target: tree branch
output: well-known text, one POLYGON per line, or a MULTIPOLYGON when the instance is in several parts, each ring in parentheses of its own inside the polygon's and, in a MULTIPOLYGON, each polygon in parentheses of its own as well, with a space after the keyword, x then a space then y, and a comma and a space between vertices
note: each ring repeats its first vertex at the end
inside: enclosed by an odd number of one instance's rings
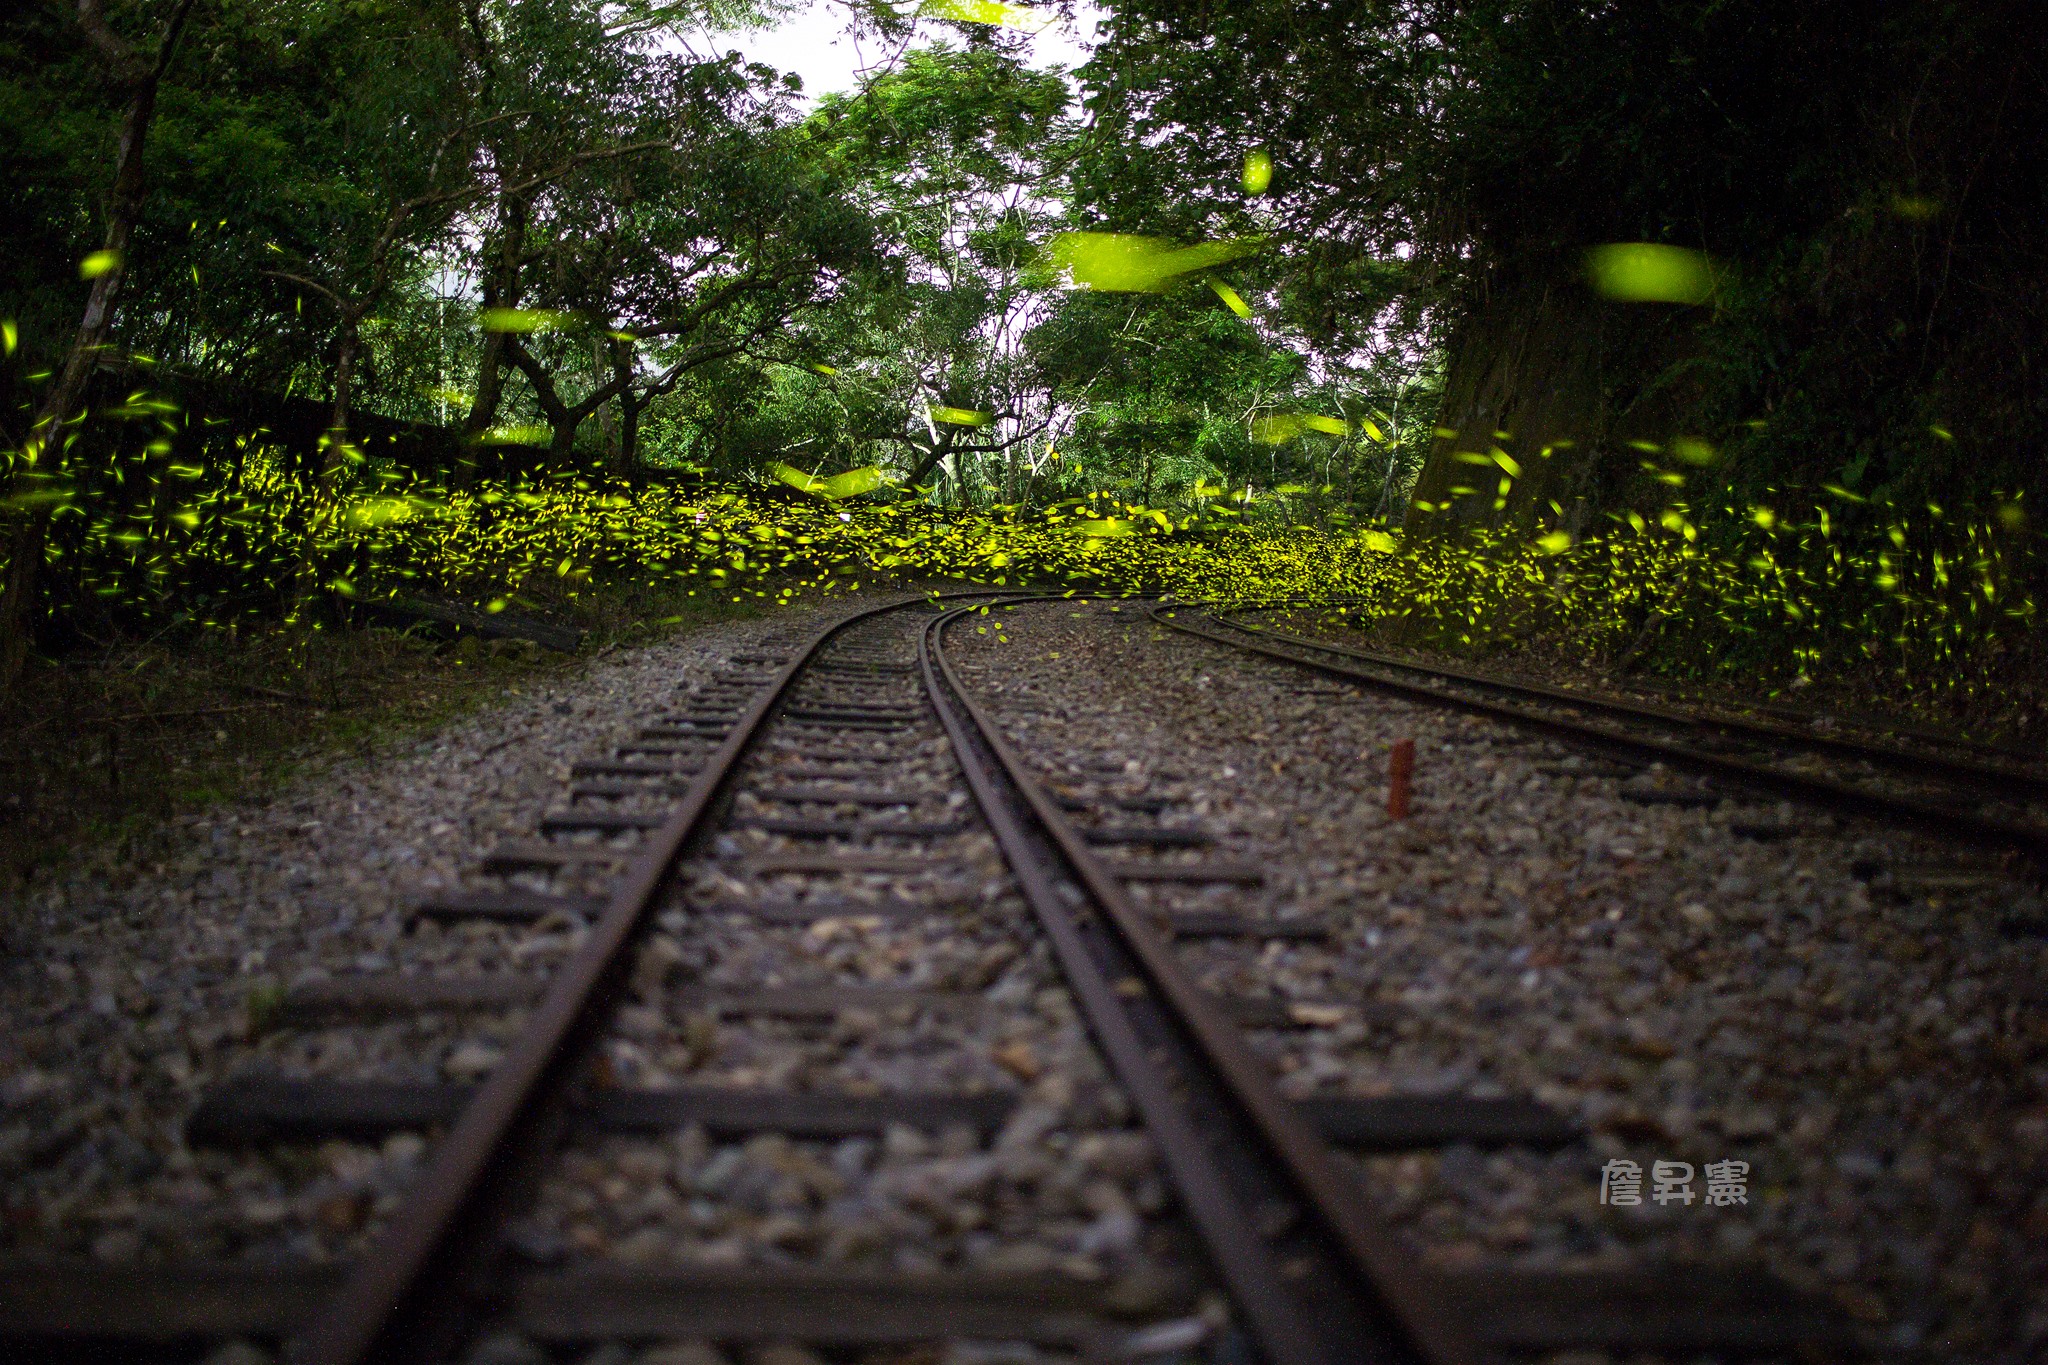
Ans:
POLYGON ((339 309, 346 311, 349 305, 337 291, 315 280, 288 272, 266 269, 259 273, 290 282, 311 290, 327 298, 339 309))

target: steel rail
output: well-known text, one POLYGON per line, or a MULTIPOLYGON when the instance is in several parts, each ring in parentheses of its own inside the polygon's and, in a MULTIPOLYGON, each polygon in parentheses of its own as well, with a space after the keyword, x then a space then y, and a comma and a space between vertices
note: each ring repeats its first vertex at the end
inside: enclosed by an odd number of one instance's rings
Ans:
MULTIPOLYGON (((1811 735, 1799 727, 1824 722, 1869 735, 1889 735, 1895 739, 1914 739, 1924 745, 1981 755, 2000 764, 1992 771, 2024 775, 2048 761, 2048 754, 1939 731, 1905 718, 1867 712, 1834 712, 1753 699, 1737 706, 1737 710, 1763 712, 1792 724, 1794 735, 1811 735)), ((1309 598, 1305 596, 1239 604, 1236 612, 1276 612, 1290 608, 1329 608, 1345 606, 1372 607, 1371 598, 1309 598)), ((1636 677, 1627 685, 1639 692, 1658 692, 1682 701, 1691 699, 1681 686, 1636 677)), ((1918 757, 1912 749, 1888 749, 1888 753, 1918 757)), ((1409 661, 1388 655, 1389 662, 1409 668, 1409 661)), ((1381 657, 1369 651, 1355 651, 1367 657, 1381 657)), ((1521 679, 1496 679, 1519 683, 1521 679)))
POLYGON ((1060 963, 1094 1034, 1150 1130, 1191 1217, 1269 1360, 1281 1365, 1427 1361, 1435 1365, 1476 1365, 1483 1353, 1463 1323, 1444 1311, 1397 1234, 1368 1206, 1362 1186, 1272 1085, 1269 1069, 1247 1046, 1240 1032, 1181 967, 1172 950, 1025 767, 944 654, 944 631, 967 611, 947 612, 926 625, 920 658, 926 688, 977 801, 1060 963), (1289 1245, 1278 1230, 1264 1236, 1245 1190, 1261 1176, 1278 1181, 1292 1207, 1309 1211, 1289 1245), (1263 1170, 1247 1175, 1244 1158, 1254 1151, 1263 1170))
MULTIPOLYGON (((748 706, 629 865, 583 945, 555 977, 500 1063, 447 1132, 407 1202, 309 1326, 287 1346, 293 1365, 357 1365, 365 1361, 425 1359, 464 1330, 467 1307, 490 1300, 490 1272, 499 1256, 498 1227, 537 1178, 539 1165, 564 1130, 567 1098, 617 996, 632 948, 680 858, 706 830, 732 775, 801 673, 831 639, 864 620, 935 600, 928 593, 861 610, 830 625, 797 650, 748 706)), ((1004 595, 990 590, 940 594, 940 600, 1004 595)))
MULTIPOLYGON (((1480 714, 1629 756, 1649 755, 1674 765, 1841 810, 1918 825, 1989 848, 2018 850, 2042 870, 2048 870, 2048 829, 1947 807, 1908 796, 1881 792, 1826 777, 1716 753, 1585 720, 1576 720, 1379 673, 1345 658, 1352 650, 1208 617, 1237 634, 1228 634, 1177 619, 1176 613, 1191 609, 1161 604, 1148 611, 1153 622, 1185 634, 1336 677, 1475 714, 1480 714), (1308 649, 1335 656, 1332 660, 1306 657, 1295 649, 1308 649), (1285 639, 1294 650, 1267 641, 1285 639)), ((1469 680, 1422 665, 1401 663, 1401 669, 1424 675, 1437 674, 1461 683, 1469 680)), ((1568 692, 1559 700, 1577 702, 1568 692)))
MULTIPOLYGON (((1893 716, 1815 710, 1774 701, 1750 700, 1726 709, 1722 703, 1705 702, 1699 714, 1717 724, 1783 729, 1788 737, 1826 746, 1839 742, 1869 750, 1885 759, 1895 756, 1903 767, 1925 758, 1963 764, 1976 775, 2048 784, 2048 752, 2035 752, 1940 731, 1893 716), (1895 747, 1812 730, 1813 725, 1827 725, 1867 735, 1881 735, 1929 746, 1923 749, 1895 747), (1948 753, 1976 754, 1989 762, 1947 758, 1948 753), (1750 720, 1751 711, 1776 719, 1750 720)), ((1301 596, 1240 603, 1230 609, 1234 613, 1372 606, 1372 599, 1355 595, 1301 596)), ((1630 690, 1660 694, 1682 706, 1696 697, 1678 684, 1638 678, 1625 684, 1630 690)), ((1342 652, 1395 667, 1428 670, 1434 666, 1375 651, 1336 646, 1342 652)), ((1524 679, 1476 672, 1469 674, 1477 683, 1527 689, 1540 694, 1546 688, 1524 679)), ((1637 704, 1611 693, 1578 693, 1562 688, 1564 697, 1629 706, 1637 704)), ((1239 628, 1280 635, 1284 633, 1231 619, 1229 623, 1239 628)), ((1654 710, 1658 703, 1640 703, 1647 710, 1654 710)))
POLYGON ((1933 769, 1960 780, 1983 782, 2022 796, 2048 799, 2048 774, 2028 772, 2001 764, 1979 763, 1938 753, 1901 749, 1807 730, 1790 724, 1698 710, 1685 710, 1598 693, 1582 692, 1440 664, 1426 664, 1244 622, 1227 613, 1211 610, 1208 617, 1230 628, 1380 666, 1451 679, 1513 695, 1533 697, 1632 719, 1649 719, 1676 726, 1714 730, 1731 737, 1787 743, 1909 771, 1933 769))

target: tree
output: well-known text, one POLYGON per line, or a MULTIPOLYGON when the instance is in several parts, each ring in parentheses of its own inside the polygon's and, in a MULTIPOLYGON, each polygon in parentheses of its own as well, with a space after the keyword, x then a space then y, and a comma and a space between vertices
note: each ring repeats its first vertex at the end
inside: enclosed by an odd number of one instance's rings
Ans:
POLYGON ((856 435, 907 450, 903 482, 917 486, 939 472, 964 499, 972 462, 1000 457, 1013 469, 1018 451, 1045 436, 1057 419, 1022 342, 1054 294, 1053 282, 1033 268, 1037 246, 1063 222, 1058 196, 1075 130, 1066 112, 1071 90, 1061 73, 1033 71, 994 42, 984 38, 959 51, 943 45, 911 53, 900 69, 880 77, 857 95, 824 99, 813 121, 899 245, 904 272, 887 297, 854 300, 855 319, 842 318, 834 339, 851 349, 833 355, 834 367, 869 394, 849 400, 864 420, 856 435))
MULTIPOLYGON (((510 5, 461 0, 464 15, 460 39, 469 62, 478 108, 488 111, 480 143, 482 179, 488 190, 491 222, 478 230, 484 241, 480 274, 482 313, 488 317, 520 311, 533 270, 546 250, 531 239, 537 215, 544 217, 562 200, 564 180, 587 168, 609 162, 627 163, 672 149, 685 132, 663 102, 680 63, 653 55, 646 49, 650 21, 641 6, 613 12, 583 0, 542 0, 510 5)), ((497 420, 506 366, 513 364, 514 332, 502 327, 485 330, 471 400, 461 428, 465 440, 480 441, 497 420)))
POLYGON ((1370 267, 1406 276, 1426 344, 1448 356, 1439 439, 1418 488, 1418 523, 1583 521, 1608 508, 1669 497, 1669 478, 1698 476, 1630 446, 1690 434, 1720 448, 1723 476, 1745 483, 1858 477, 1865 491, 2039 486, 2033 443, 2048 406, 2033 354, 2048 314, 2037 146, 2048 112, 2034 63, 2044 33, 2040 7, 2008 2, 1959 10, 1922 3, 1784 5, 1696 0, 1605 7, 1536 0, 1365 8, 1143 0, 1117 8, 1110 37, 1087 70, 1100 133, 1084 196, 1155 222, 1218 215, 1244 152, 1263 145, 1276 161, 1271 223, 1302 324, 1335 343, 1379 326, 1370 267), (1631 240, 1701 249, 1725 263, 1721 289, 1707 307, 1607 303, 1586 288, 1586 249, 1631 240), (1953 446, 1929 435, 1930 424, 1956 432, 1953 446))
POLYGON ((336 322, 331 379, 332 409, 323 479, 343 461, 350 444, 349 418, 366 317, 383 304, 398 272, 442 240, 462 206, 479 194, 471 161, 483 121, 465 96, 457 53, 429 29, 411 23, 359 33, 357 42, 377 54, 322 113, 327 176, 307 183, 302 211, 306 229, 293 235, 293 247, 264 243, 280 263, 265 273, 318 296, 332 308, 336 322))
POLYGON ((674 145, 636 158, 596 161, 567 178, 533 228, 525 300, 577 321, 564 331, 505 337, 501 352, 524 376, 553 434, 553 455, 566 458, 580 427, 610 402, 621 406, 620 446, 613 456, 620 473, 632 469, 638 412, 702 367, 741 354, 770 350, 800 315, 828 303, 848 276, 873 264, 876 226, 847 195, 840 171, 791 119, 786 88, 770 81, 772 73, 726 60, 699 62, 665 58, 650 62, 648 83, 663 91, 660 103, 674 127, 674 145), (563 389, 573 381, 584 387, 573 399, 563 389))
POLYGON ((93 278, 78 330, 56 378, 36 410, 24 438, 15 445, 9 492, 5 580, 0 585, 0 697, 13 687, 27 659, 34 598, 48 529, 48 504, 39 487, 55 460, 60 433, 77 420, 91 377, 111 334, 125 271, 125 257, 148 191, 144 155, 159 89, 173 61, 194 0, 170 0, 154 34, 153 52, 138 48, 108 23, 102 0, 77 0, 75 15, 79 33, 91 47, 114 94, 123 105, 106 187, 103 238, 86 271, 93 278))

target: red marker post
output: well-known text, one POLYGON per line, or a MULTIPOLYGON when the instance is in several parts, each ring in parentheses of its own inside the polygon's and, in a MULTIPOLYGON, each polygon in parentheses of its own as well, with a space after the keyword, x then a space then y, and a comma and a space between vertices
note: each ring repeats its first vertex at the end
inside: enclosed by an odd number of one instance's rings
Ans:
POLYGON ((1403 739, 1395 742, 1392 748, 1389 771, 1389 784, 1387 810, 1390 817, 1397 820, 1408 818, 1410 814, 1412 781, 1415 757, 1415 742, 1411 739, 1403 739))

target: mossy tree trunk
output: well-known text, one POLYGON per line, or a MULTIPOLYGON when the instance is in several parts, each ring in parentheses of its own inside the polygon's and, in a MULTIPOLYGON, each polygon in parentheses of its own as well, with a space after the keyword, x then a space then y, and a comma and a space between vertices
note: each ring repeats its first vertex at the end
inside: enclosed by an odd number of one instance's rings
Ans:
POLYGON ((1691 371, 1701 352, 1700 310, 1664 305, 1618 304, 1595 297, 1577 273, 1576 262, 1559 260, 1499 288, 1473 305, 1454 339, 1436 433, 1412 492, 1404 526, 1413 533, 1438 534, 1475 528, 1586 531, 1601 514, 1667 497, 1670 489, 1642 465, 1656 462, 1631 441, 1665 445, 1675 436, 1700 434, 1679 429, 1685 412, 1696 409, 1701 394, 1691 371))

